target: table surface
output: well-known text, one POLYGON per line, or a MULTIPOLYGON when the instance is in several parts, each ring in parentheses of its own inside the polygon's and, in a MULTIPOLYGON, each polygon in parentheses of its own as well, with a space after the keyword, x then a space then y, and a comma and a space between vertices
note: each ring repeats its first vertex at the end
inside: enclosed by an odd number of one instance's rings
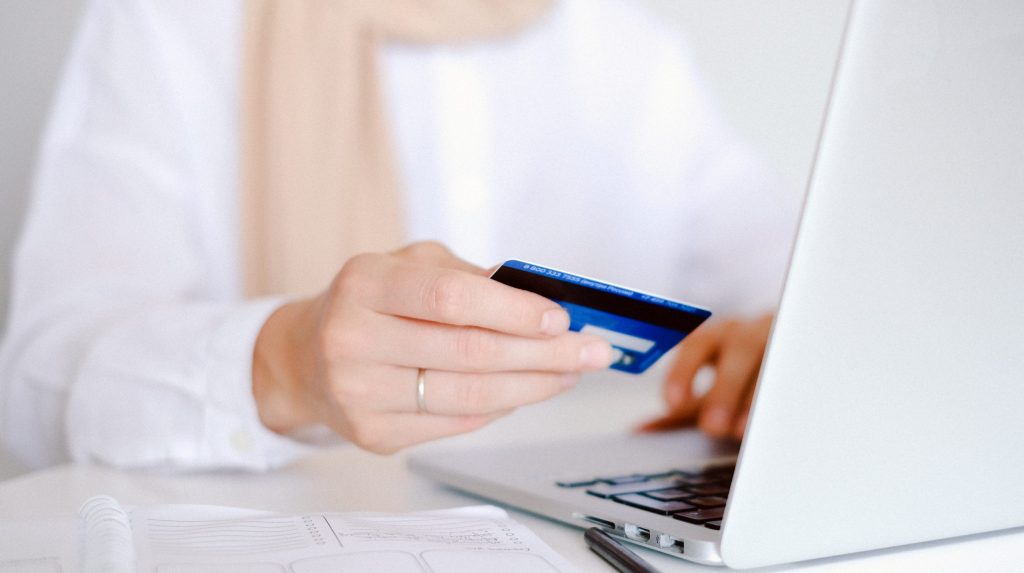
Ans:
MULTIPOLYGON (((68 465, 31 473, 0 483, 0 517, 9 519, 73 515, 84 499, 96 494, 108 494, 127 505, 193 503, 244 507, 291 513, 326 511, 407 511, 479 504, 483 501, 437 484, 407 471, 404 452, 384 458, 347 445, 325 450, 278 471, 262 474, 219 472, 183 474, 121 471, 101 467, 68 465)), ((570 392, 544 404, 524 408, 478 432, 445 441, 442 447, 484 445, 493 446, 576 436, 590 436, 623 432, 658 412, 661 408, 659 374, 638 379, 615 374, 592 376, 570 392)), ((793 565, 770 570, 831 571, 965 571, 1019 571, 1024 565, 1024 528, 1002 532, 793 565)), ((611 571, 610 567, 585 548, 581 530, 507 507, 511 514, 583 571, 611 571)), ((697 565, 641 548, 634 549, 662 571, 714 571, 719 569, 697 565)))

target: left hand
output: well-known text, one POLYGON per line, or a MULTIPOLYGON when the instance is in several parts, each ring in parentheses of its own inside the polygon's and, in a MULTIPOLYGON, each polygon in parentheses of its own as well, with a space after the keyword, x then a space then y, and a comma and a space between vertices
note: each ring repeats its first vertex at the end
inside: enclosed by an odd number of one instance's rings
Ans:
POLYGON ((581 372, 606 369, 612 358, 611 346, 601 338, 569 331, 570 319, 564 308, 541 296, 487 279, 487 272, 455 257, 447 248, 436 242, 413 244, 389 254, 367 253, 351 258, 317 297, 286 303, 269 316, 258 335, 253 353, 252 390, 261 422, 271 430, 285 434, 305 426, 323 424, 359 447, 375 453, 389 453, 425 441, 474 430, 520 406, 545 400, 572 388, 581 372), (420 367, 429 370, 425 399, 430 412, 417 397, 420 367))
POLYGON ((696 330, 684 340, 672 369, 664 383, 664 395, 668 410, 666 414, 641 426, 640 431, 655 431, 676 428, 696 423, 710 437, 741 439, 744 433, 753 396, 773 317, 769 314, 753 320, 728 320, 706 325, 696 330), (713 368, 715 372, 713 387, 702 397, 698 397, 694 390, 694 380, 698 372, 705 366, 713 368))

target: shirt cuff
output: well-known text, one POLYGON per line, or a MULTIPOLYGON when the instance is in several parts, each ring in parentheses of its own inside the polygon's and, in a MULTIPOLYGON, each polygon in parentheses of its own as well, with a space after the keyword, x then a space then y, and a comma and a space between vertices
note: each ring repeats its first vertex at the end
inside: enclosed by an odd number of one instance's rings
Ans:
POLYGON ((229 313, 213 334, 210 346, 209 369, 207 373, 209 397, 204 415, 205 444, 209 448, 208 459, 217 460, 218 464, 260 471, 282 466, 317 449, 314 444, 273 432, 264 426, 260 420, 252 388, 252 361, 256 339, 264 323, 274 311, 288 301, 283 298, 250 300, 229 313))

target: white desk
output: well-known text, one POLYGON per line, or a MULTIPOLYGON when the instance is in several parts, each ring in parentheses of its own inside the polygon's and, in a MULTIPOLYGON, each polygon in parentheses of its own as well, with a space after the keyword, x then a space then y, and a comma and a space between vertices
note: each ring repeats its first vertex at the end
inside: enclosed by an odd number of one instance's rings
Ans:
MULTIPOLYGON (((476 499, 445 488, 407 472, 403 454, 381 458, 347 446, 325 451, 285 469, 261 475, 231 473, 171 474, 124 472, 95 467, 63 466, 26 475, 0 483, 0 518, 72 515, 86 498, 99 493, 109 494, 126 504, 196 503, 248 507, 292 513, 307 511, 401 511, 449 507, 481 503, 476 499)), ((498 444, 540 440, 552 436, 590 435, 623 431, 660 410, 659 385, 654 378, 639 380, 620 378, 587 380, 570 393, 546 404, 524 409, 477 433, 452 440, 457 442, 498 444)), ((1024 529, 1008 533, 977 536, 955 542, 935 543, 847 558, 819 561, 781 569, 807 571, 1024 571, 1024 529)), ((528 514, 514 511, 510 512, 583 571, 608 572, 612 569, 586 548, 580 530, 528 514)), ((663 571, 718 571, 640 549, 636 550, 663 571)), ((970 511, 967 507, 950 511, 970 511)))

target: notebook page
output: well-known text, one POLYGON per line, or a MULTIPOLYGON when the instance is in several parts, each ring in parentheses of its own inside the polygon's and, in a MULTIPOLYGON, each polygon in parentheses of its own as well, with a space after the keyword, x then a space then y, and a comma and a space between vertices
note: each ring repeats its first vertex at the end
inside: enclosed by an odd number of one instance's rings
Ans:
POLYGON ((0 519, 0 573, 52 573, 71 572, 94 573, 125 573, 134 572, 133 542, 128 515, 116 500, 107 496, 97 496, 85 501, 75 517, 10 520, 0 519))
POLYGON ((135 549, 140 571, 163 573, 255 572, 260 573, 406 573, 453 573, 486 571, 490 573, 573 573, 578 571, 524 526, 510 519, 504 511, 491 505, 435 511, 393 514, 371 513, 319 513, 283 515, 205 506, 159 506, 138 508, 130 511, 135 538, 135 549))
POLYGON ((38 519, 0 519, 0 573, 58 573, 75 570, 78 559, 78 529, 77 518, 42 518, 38 519))

